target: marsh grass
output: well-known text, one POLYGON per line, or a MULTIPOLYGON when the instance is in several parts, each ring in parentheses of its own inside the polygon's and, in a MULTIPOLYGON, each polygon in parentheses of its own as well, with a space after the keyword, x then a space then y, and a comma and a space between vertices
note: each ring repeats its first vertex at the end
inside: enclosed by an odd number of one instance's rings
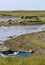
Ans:
POLYGON ((13 39, 13 38, 9 40, 5 41, 5 45, 14 50, 20 50, 18 49, 23 50, 28 50, 29 51, 31 49, 36 52, 41 49, 44 50, 45 50, 45 32, 38 32, 40 33, 35 33, 22 35, 18 37, 13 39))
POLYGON ((24 57, 17 57, 11 58, 12 57, 5 58, 7 57, 4 58, 0 57, 0 65, 45 65, 45 55, 38 55, 40 56, 36 56, 24 57))
POLYGON ((29 15, 45 15, 45 11, 0 11, 0 16, 23 16, 26 15, 24 16, 29 15))
MULTIPOLYGON (((20 18, 21 16, 45 16, 45 11, 0 11, 0 17, 6 17, 7 16, 7 17, 12 17, 12 16, 15 16, 18 17, 19 16, 20 17, 15 20, 14 22, 12 21, 11 24, 9 25, 9 23, 6 23, 6 22, 5 23, 2 23, 1 21, 0 26, 10 26, 10 25, 39 25, 39 24, 45 24, 45 17, 43 18, 38 19, 41 21, 41 22, 38 21, 34 18, 33 19, 22 19, 20 18), (34 21, 34 22, 31 22, 31 21, 34 21), (37 21, 37 22, 36 21, 37 21), (21 22, 21 23, 20 23, 21 22)), ((9 22, 9 21, 8 21, 9 22)))

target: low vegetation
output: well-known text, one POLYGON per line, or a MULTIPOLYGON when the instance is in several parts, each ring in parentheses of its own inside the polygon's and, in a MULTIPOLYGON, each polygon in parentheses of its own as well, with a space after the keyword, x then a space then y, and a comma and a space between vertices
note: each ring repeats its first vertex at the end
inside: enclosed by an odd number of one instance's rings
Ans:
POLYGON ((36 25, 37 24, 39 25, 39 24, 45 24, 45 11, 0 11, 0 17, 12 17, 12 16, 15 16, 15 17, 20 17, 16 19, 15 21, 11 21, 11 20, 7 22, 4 22, 2 21, 2 22, 0 22, 0 26, 9 26, 9 25, 36 25), (39 20, 35 18, 32 18, 32 19, 21 19, 21 16, 44 16, 44 17, 41 18, 39 18, 39 20), (10 21, 11 21, 11 22, 10 21))
POLYGON ((6 22, 2 21, 1 23, 0 21, 0 26, 8 26, 12 25, 10 26, 14 25, 12 26, 17 25, 38 25, 45 24, 45 17, 43 18, 39 18, 39 20, 38 20, 35 18, 28 19, 22 18, 24 19, 18 18, 14 21, 13 20, 9 20, 6 22))
POLYGON ((4 58, 0 57, 0 65, 45 65, 45 55, 41 55, 39 56, 35 56, 25 57, 27 58, 23 57, 23 58, 21 57, 19 58, 20 57, 16 58, 18 57, 10 58, 4 58))
POLYGON ((38 16, 43 15, 45 15, 45 11, 0 11, 0 16, 24 16, 29 15, 27 16, 34 15, 40 15, 38 16))
POLYGON ((27 50, 25 51, 29 50, 27 51, 32 50, 36 53, 39 54, 45 54, 45 32, 38 32, 40 33, 35 33, 22 35, 18 37, 13 39, 13 38, 9 40, 5 41, 6 46, 7 46, 13 50, 17 50, 20 51, 21 50, 22 51, 27 50))

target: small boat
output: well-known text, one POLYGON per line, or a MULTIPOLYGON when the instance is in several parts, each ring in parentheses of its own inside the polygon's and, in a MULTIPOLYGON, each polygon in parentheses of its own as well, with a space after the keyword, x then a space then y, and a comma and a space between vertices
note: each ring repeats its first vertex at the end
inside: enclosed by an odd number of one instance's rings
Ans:
POLYGON ((29 56, 30 53, 29 52, 25 52, 24 50, 24 52, 20 51, 16 51, 9 50, 5 51, 2 51, 0 54, 0 56, 5 57, 25 57, 29 56))
POLYGON ((6 51, 2 51, 0 54, 0 56, 4 57, 15 56, 20 53, 18 51, 14 51, 8 50, 6 51))
POLYGON ((6 54, 0 53, 0 56, 5 57, 12 57, 17 55, 18 53, 19 55, 19 52, 15 52, 11 54, 6 54))

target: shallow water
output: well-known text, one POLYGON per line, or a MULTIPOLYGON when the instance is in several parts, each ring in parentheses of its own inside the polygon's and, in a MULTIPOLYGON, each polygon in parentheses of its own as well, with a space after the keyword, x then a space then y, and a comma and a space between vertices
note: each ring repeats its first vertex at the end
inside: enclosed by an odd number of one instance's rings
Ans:
POLYGON ((36 32, 43 31, 45 31, 45 25, 34 25, 36 26, 33 25, 31 26, 13 26, 7 27, 1 26, 0 29, 0 43, 3 41, 10 39, 9 37, 11 36, 16 37, 24 34, 36 32))
POLYGON ((16 17, 0 17, 0 22, 3 22, 1 21, 6 22, 9 20, 13 20, 14 21, 18 18, 16 17))

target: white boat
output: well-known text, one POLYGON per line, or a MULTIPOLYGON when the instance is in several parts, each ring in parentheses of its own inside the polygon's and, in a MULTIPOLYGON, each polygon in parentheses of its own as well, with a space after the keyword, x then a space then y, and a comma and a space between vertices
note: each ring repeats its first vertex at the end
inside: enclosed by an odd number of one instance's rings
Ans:
POLYGON ((11 54, 6 54, 0 53, 0 56, 4 57, 8 57, 17 56, 15 55, 19 54, 19 52, 15 52, 11 54))

